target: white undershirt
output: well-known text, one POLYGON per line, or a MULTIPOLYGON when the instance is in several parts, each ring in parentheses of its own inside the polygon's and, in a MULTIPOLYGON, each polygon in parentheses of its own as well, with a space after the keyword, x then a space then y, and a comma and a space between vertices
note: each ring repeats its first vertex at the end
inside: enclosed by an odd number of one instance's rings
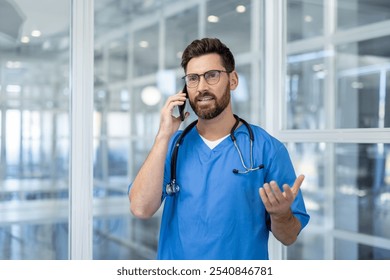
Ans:
POLYGON ((213 149, 220 143, 230 135, 230 134, 227 135, 219 139, 215 140, 212 141, 207 139, 200 135, 200 136, 205 143, 211 150, 213 149))

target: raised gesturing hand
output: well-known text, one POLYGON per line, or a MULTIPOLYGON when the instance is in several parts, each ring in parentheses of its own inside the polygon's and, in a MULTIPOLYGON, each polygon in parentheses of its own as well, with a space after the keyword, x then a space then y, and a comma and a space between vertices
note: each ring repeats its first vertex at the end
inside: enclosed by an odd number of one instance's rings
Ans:
POLYGON ((290 207, 298 193, 301 185, 304 179, 304 175, 299 175, 295 181, 293 186, 291 187, 287 184, 283 184, 283 193, 280 189, 278 185, 275 181, 271 181, 270 183, 266 183, 259 189, 259 193, 262 200, 264 204, 266 209, 270 215, 276 215, 274 216, 284 215, 290 211, 290 207))

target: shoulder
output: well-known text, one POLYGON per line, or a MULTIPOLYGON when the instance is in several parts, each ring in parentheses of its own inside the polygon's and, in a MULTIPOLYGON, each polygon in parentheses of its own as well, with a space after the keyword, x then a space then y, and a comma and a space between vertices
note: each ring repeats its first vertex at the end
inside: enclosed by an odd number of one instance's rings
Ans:
POLYGON ((275 148, 285 147, 283 143, 265 130, 265 129, 257 125, 251 124, 250 125, 253 132, 255 141, 262 143, 266 145, 271 145, 275 148))
POLYGON ((263 160, 266 167, 266 181, 277 180, 281 182, 286 182, 289 184, 293 184, 295 179, 295 173, 288 150, 285 144, 270 134, 262 128, 255 125, 251 125, 253 130, 254 138, 254 145, 257 149, 261 150, 264 157, 263 160))

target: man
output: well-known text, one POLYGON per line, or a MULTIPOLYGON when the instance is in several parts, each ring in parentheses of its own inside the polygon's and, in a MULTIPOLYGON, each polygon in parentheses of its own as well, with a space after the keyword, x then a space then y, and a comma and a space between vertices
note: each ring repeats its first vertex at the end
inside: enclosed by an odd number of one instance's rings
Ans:
MULTIPOLYGON (((164 204, 158 248, 158 259, 268 259, 268 246, 269 230, 282 244, 289 245, 295 242, 299 233, 309 221, 300 189, 304 176, 296 177, 292 164, 285 146, 258 126, 250 125, 232 113, 231 91, 237 88, 239 79, 235 69, 234 57, 228 47, 217 39, 205 38, 192 42, 184 51, 181 64, 184 70, 189 102, 198 119, 192 128, 186 129, 186 134, 180 141, 179 149, 172 155, 178 139, 184 131, 178 130, 181 123, 180 117, 173 116, 173 111, 176 106, 183 105, 186 100, 186 93, 180 92, 168 98, 161 111, 160 127, 151 150, 130 188, 129 195, 131 210, 134 215, 141 218, 149 218, 164 204), (171 169, 176 167, 175 178, 172 178, 171 169), (250 133, 254 134, 254 141, 250 141, 250 133)), ((190 115, 186 111, 185 118, 190 115)))

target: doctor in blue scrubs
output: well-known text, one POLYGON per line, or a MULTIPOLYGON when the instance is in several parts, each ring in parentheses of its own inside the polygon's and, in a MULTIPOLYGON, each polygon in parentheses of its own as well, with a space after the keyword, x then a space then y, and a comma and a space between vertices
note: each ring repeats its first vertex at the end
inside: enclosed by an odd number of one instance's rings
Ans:
MULTIPOLYGON (((153 145, 149 154, 129 188, 130 209, 135 216, 144 219, 152 217, 163 204, 163 210, 158 247, 158 259, 200 259, 231 260, 268 259, 268 241, 270 232, 284 245, 293 244, 301 231, 309 221, 300 187, 304 179, 303 175, 296 176, 294 169, 287 150, 283 144, 258 126, 250 124, 233 113, 231 102, 231 91, 237 88, 239 80, 235 67, 234 57, 229 48, 217 38, 204 38, 192 42, 183 52, 181 65, 184 70, 187 93, 180 92, 168 98, 161 111, 160 126, 153 145), (198 119, 183 130, 178 130, 182 120, 173 114, 175 107, 185 104, 187 95, 190 105, 198 119)), ((189 112, 185 112, 185 118, 189 117, 189 112)))

